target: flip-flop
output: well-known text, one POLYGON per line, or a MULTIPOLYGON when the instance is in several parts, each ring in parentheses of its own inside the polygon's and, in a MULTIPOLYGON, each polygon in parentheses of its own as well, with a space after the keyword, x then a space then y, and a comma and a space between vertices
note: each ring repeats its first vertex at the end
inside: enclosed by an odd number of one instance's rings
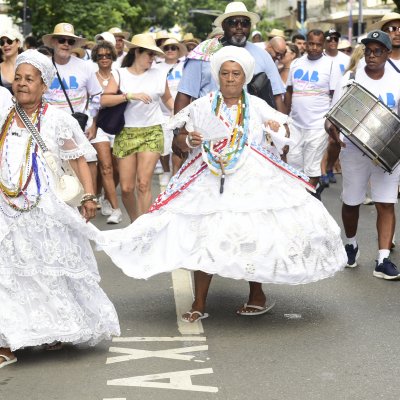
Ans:
POLYGON ((275 302, 273 301, 268 304, 269 305, 260 306, 256 305, 252 305, 245 303, 243 304, 242 311, 236 310, 237 315, 248 316, 255 316, 264 314, 270 310, 275 306, 275 302), (254 309, 259 311, 244 311, 247 309, 254 309))
POLYGON ((15 357, 11 359, 11 358, 5 355, 1 354, 0 353, 0 357, 6 360, 1 363, 0 364, 0 368, 2 368, 10 364, 17 362, 17 358, 15 357))
POLYGON ((182 315, 188 315, 190 319, 193 315, 193 314, 198 315, 198 319, 197 317, 196 319, 191 321, 192 320, 187 319, 182 316, 181 319, 183 322, 190 323, 194 323, 200 320, 207 318, 210 315, 207 313, 202 313, 199 311, 189 311, 182 315))

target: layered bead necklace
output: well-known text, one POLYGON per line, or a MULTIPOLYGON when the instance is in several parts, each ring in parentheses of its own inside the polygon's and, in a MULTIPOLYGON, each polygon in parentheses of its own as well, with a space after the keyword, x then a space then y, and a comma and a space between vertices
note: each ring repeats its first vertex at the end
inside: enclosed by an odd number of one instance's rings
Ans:
MULTIPOLYGON (((2 196, 11 208, 19 213, 24 212, 28 212, 37 206, 41 197, 41 185, 38 168, 38 162, 37 157, 38 145, 33 140, 32 136, 29 137, 19 169, 17 182, 15 185, 11 181, 12 177, 11 167, 8 161, 8 157, 11 157, 9 146, 7 138, 12 129, 16 114, 14 107, 9 114, 1 130, 0 137, 0 191, 2 196), (31 180, 34 175, 37 192, 33 201, 29 199, 27 189, 31 180), (22 205, 17 205, 15 201, 22 202, 22 205), (7 171, 7 177, 2 176, 7 171)), ((39 131, 40 128, 40 122, 43 108, 42 103, 32 116, 32 122, 39 131)))
MULTIPOLYGON (((202 144, 203 159, 212 173, 221 177, 220 193, 223 193, 223 189, 225 178, 225 174, 233 173, 239 166, 239 161, 247 142, 249 130, 249 108, 248 97, 245 91, 242 90, 241 96, 238 102, 236 116, 233 122, 231 120, 232 132, 230 139, 224 139, 223 147, 216 150, 214 141, 204 141, 202 144)), ((221 110, 225 105, 222 94, 219 90, 214 97, 212 104, 212 111, 216 116, 220 116, 221 110)))

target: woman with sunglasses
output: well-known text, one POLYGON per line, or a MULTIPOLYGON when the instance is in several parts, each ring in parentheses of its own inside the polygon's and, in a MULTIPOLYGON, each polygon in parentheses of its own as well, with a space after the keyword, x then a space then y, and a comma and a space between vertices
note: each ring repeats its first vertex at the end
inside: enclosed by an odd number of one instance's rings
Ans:
MULTIPOLYGON (((169 38, 159 47, 165 52, 165 58, 160 62, 155 64, 155 68, 160 69, 165 74, 171 95, 174 101, 178 90, 178 86, 182 76, 184 63, 183 58, 187 53, 187 47, 174 38, 169 38)), ((168 139, 168 135, 164 134, 164 155, 161 156, 161 162, 164 172, 160 179, 161 186, 166 186, 171 176, 170 167, 170 160, 171 144, 172 138, 168 139)), ((176 156, 172 155, 172 160, 173 174, 175 174, 181 165, 181 160, 176 156)), ((171 114, 169 109, 161 102, 161 108, 167 121, 171 114)))
MULTIPOLYGON (((97 151, 98 165, 98 169, 101 175, 101 182, 103 186, 105 194, 104 198, 101 202, 101 213, 107 217, 107 224, 119 224, 122 220, 122 213, 118 205, 118 201, 116 191, 116 185, 114 179, 114 171, 112 151, 114 136, 108 134, 98 127, 96 137, 90 141, 97 151)), ((117 59, 117 53, 114 45, 110 42, 102 40, 92 50, 91 55, 92 61, 97 64, 98 68, 96 76, 104 91, 110 81, 112 74, 112 65, 117 59)), ((101 193, 101 187, 98 187, 96 192, 101 193)))
POLYGON ((125 45, 130 49, 122 63, 122 67, 118 70, 119 74, 115 72, 101 98, 101 106, 106 107, 113 106, 124 102, 128 102, 124 115, 125 119, 125 125, 123 131, 115 138, 113 153, 118 159, 118 165, 123 203, 131 220, 148 211, 152 201, 151 188, 152 176, 157 162, 164 149, 163 131, 161 125, 165 120, 160 105, 161 101, 171 112, 173 108, 173 101, 164 74, 156 68, 152 68, 155 56, 164 54, 150 34, 137 34, 130 41, 124 40, 125 45), (119 87, 123 94, 116 94, 119 87), (137 196, 137 204, 135 198, 135 191, 137 196))
POLYGON ((0 65, 0 85, 8 89, 12 94, 12 90, 11 86, 14 78, 15 69, 15 65, 16 59, 19 53, 22 52, 23 39, 20 33, 13 29, 0 33, 0 45, 3 55, 3 61, 0 65))

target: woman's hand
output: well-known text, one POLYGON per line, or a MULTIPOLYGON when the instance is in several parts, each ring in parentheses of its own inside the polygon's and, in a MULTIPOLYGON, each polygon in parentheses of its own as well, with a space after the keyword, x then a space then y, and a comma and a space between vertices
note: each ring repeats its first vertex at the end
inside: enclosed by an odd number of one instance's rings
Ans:
POLYGON ((278 131, 280 127, 281 126, 279 122, 271 120, 270 120, 266 122, 266 124, 272 131, 277 132, 278 132, 278 131))
POLYGON ((96 215, 97 208, 97 204, 96 202, 92 200, 88 200, 83 203, 81 207, 81 212, 87 223, 89 220, 94 218, 96 215))
POLYGON ((188 132, 187 141, 188 146, 193 148, 198 146, 201 145, 201 144, 203 140, 203 136, 199 133, 194 131, 195 132, 188 132))
POLYGON ((152 97, 145 93, 127 93, 127 97, 128 101, 136 100, 144 102, 146 104, 148 104, 152 102, 152 97))

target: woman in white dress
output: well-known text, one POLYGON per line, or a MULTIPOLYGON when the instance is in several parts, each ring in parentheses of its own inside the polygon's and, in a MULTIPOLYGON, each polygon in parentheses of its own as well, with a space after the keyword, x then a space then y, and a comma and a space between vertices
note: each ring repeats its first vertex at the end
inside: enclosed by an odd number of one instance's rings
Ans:
POLYGON ((91 235, 87 222, 95 216, 96 205, 90 173, 84 155, 94 151, 73 117, 43 102, 42 96, 53 79, 55 71, 50 59, 36 50, 28 50, 17 57, 13 89, 16 100, 31 120, 60 167, 62 160, 68 160, 80 179, 86 194, 82 198, 82 215, 59 198, 55 190, 55 181, 39 147, 29 131, 25 127, 15 109, 0 111, 0 320, 0 368, 16 362, 15 350, 25 347, 59 342, 80 343, 86 342, 91 345, 120 333, 118 318, 113 305, 99 286, 100 278, 94 256, 88 239, 91 235))
POLYGON ((265 147, 265 124, 275 131, 286 123, 289 117, 274 110, 261 99, 247 94, 243 88, 253 77, 254 59, 245 49, 234 46, 227 46, 218 51, 211 59, 212 72, 221 89, 195 101, 174 117, 172 127, 181 128, 175 140, 182 151, 191 151, 189 158, 148 212, 124 230, 112 232, 102 247, 127 275, 137 278, 147 278, 156 274, 180 268, 195 270, 195 299, 190 310, 181 317, 185 322, 194 322, 206 317, 206 297, 213 273, 224 277, 247 280, 250 284, 249 300, 236 311, 241 315, 259 315, 269 310, 274 303, 267 301, 261 283, 303 284, 329 277, 345 267, 347 259, 338 226, 320 201, 316 200, 305 188, 312 189, 304 176, 267 151, 265 147), (215 115, 228 129, 224 139, 219 140, 226 129, 214 129, 215 119, 215 115), (215 132, 213 141, 207 136, 207 130, 215 132), (198 130, 203 130, 203 137, 198 130))

